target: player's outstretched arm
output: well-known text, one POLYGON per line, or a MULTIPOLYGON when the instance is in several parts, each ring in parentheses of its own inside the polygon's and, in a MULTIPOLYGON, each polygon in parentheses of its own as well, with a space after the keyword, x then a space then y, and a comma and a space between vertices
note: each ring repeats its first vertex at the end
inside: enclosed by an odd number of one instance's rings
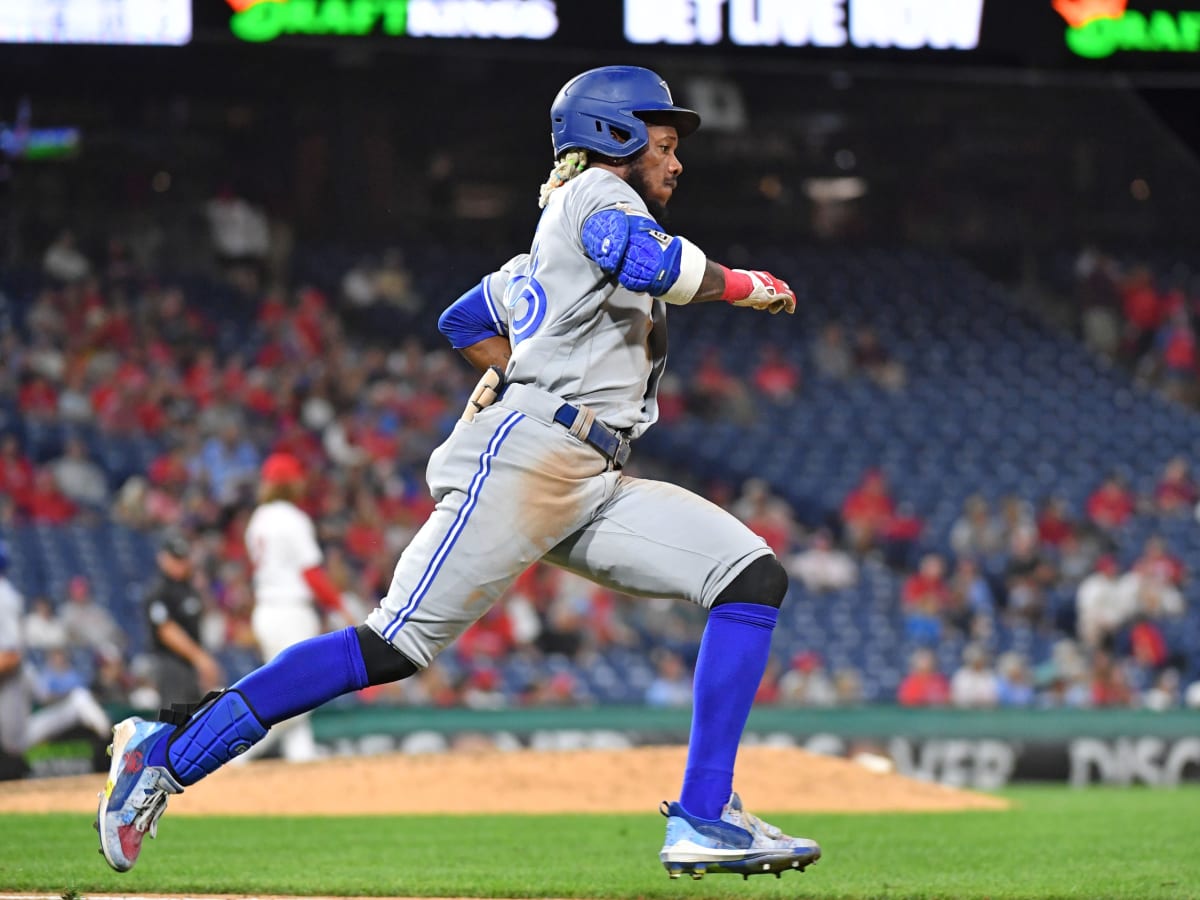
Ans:
POLYGON ((593 214, 584 222, 581 237, 585 250, 601 269, 629 290, 644 292, 676 305, 723 300, 736 305, 792 314, 795 308, 795 294, 784 281, 763 271, 730 269, 708 259, 698 247, 684 237, 667 235, 652 218, 620 209, 606 209, 593 214))
POLYGON ((781 312, 794 314, 796 303, 795 294, 787 283, 765 271, 757 270, 730 269, 711 260, 706 260, 705 273, 697 293, 691 302, 695 303, 722 300, 736 305, 768 310, 772 315, 781 312))

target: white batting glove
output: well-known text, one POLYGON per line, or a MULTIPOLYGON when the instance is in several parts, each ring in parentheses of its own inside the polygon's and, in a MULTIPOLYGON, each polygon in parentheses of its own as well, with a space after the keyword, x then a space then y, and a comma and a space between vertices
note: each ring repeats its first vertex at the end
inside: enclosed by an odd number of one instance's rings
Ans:
POLYGON ((765 271, 755 270, 731 269, 727 276, 726 299, 735 306, 766 310, 773 314, 781 312, 794 313, 796 305, 796 296, 787 283, 765 271), (736 294, 741 296, 729 297, 731 290, 736 294))

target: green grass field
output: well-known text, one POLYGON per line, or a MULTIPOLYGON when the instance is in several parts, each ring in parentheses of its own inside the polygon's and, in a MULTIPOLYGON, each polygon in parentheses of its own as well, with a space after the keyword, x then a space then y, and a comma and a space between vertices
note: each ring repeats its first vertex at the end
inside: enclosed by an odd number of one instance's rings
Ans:
POLYGON ((826 857, 804 873, 742 880, 734 876, 710 876, 701 881, 669 881, 656 856, 662 837, 662 820, 655 815, 293 818, 165 817, 158 841, 149 842, 135 871, 121 876, 110 871, 96 851, 97 841, 88 817, 71 814, 0 816, 0 889, 43 892, 201 893, 420 896, 660 898, 821 897, 837 898, 1200 897, 1200 790, 1024 788, 1005 792, 1016 804, 1011 811, 943 814, 775 816, 777 825, 820 840, 826 857))

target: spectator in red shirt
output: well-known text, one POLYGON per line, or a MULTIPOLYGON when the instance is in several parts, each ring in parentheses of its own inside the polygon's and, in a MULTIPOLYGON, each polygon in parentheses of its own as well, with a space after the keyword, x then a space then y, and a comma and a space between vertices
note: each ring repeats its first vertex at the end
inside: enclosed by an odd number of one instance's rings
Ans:
POLYGON ((945 580, 945 563, 941 556, 935 553, 929 553, 922 558, 918 571, 906 578, 902 592, 902 598, 906 608, 925 609, 938 614, 949 604, 950 592, 945 580))
POLYGON ((1197 368, 1197 356, 1196 337, 1189 315, 1185 307, 1181 306, 1170 314, 1156 335, 1154 345, 1156 353, 1155 361, 1162 377, 1163 388, 1168 395, 1178 401, 1188 403, 1194 398, 1197 368))
POLYGON ((272 387, 270 376, 266 371, 258 368, 253 368, 247 373, 244 385, 240 394, 241 403, 258 416, 276 418, 280 412, 280 398, 272 387))
POLYGON ((201 409, 208 407, 215 399, 222 395, 221 384, 221 373, 217 365, 215 350, 205 347, 198 355, 184 376, 183 384, 188 396, 201 409))
POLYGON ((128 304, 120 299, 115 299, 112 303, 95 307, 89 314, 89 341, 94 347, 113 349, 124 352, 130 348, 134 340, 134 330, 131 322, 128 304))
POLYGON ((1200 498, 1195 483, 1190 475, 1189 464, 1185 457, 1173 457, 1165 466, 1161 477, 1155 489, 1154 496, 1155 505, 1158 512, 1165 515, 1187 514, 1191 512, 1200 498))
POLYGON ((1040 543, 1044 546, 1056 549, 1060 548, 1074 532, 1074 524, 1070 517, 1068 508, 1063 498, 1051 497, 1046 500, 1038 514, 1037 523, 1037 530, 1040 543))
POLYGON ((1166 666, 1169 660, 1169 650, 1166 639, 1158 625, 1149 619, 1143 618, 1134 625, 1130 632, 1130 650, 1135 663, 1146 671, 1153 673, 1166 666))
POLYGON ((390 430, 377 414, 365 413, 359 419, 354 434, 354 443, 363 450, 369 460, 377 462, 389 462, 395 459, 398 454, 401 439, 396 430, 390 430))
POLYGON ((1151 346, 1164 317, 1164 303, 1155 286, 1150 268, 1139 266, 1133 270, 1121 286, 1122 310, 1125 323, 1125 336, 1122 343, 1124 355, 1129 359, 1135 361, 1141 358, 1151 346))
POLYGON ((461 637, 457 643, 456 651, 460 658, 467 662, 477 663, 484 660, 501 660, 516 647, 514 627, 504 603, 495 603, 461 637))
POLYGON ((0 437, 0 494, 8 494, 19 507, 27 505, 29 495, 34 486, 34 468, 29 459, 23 455, 16 435, 9 433, 0 437))
POLYGON ((275 440, 271 447, 271 452, 279 452, 288 453, 298 458, 310 471, 324 469, 326 462, 324 451, 318 437, 308 430, 291 414, 284 414, 278 419, 275 440))
POLYGON ((743 483, 741 496, 730 506, 731 511, 753 531, 765 540, 776 555, 782 557, 789 553, 794 539, 795 527, 792 510, 789 504, 781 498, 773 495, 767 482, 759 478, 752 478, 743 483))
POLYGON ((1093 657, 1090 681, 1091 702, 1094 707, 1131 707, 1134 696, 1123 669, 1108 653, 1102 650, 1096 650, 1093 657))
POLYGON ((1087 502, 1087 515, 1092 522, 1105 531, 1117 529, 1124 525, 1134 513, 1135 503, 1133 494, 1128 490, 1120 476, 1111 475, 1092 493, 1087 502))
POLYGON ((237 398, 240 402, 247 383, 247 370, 244 362, 239 355, 234 355, 227 359, 221 369, 219 377, 219 390, 222 396, 237 398))
POLYGON ((753 382, 759 392, 771 402, 782 404, 790 403, 798 394, 801 382, 799 369, 783 357, 778 348, 772 344, 764 348, 762 360, 754 371, 752 377, 753 382))
POLYGON ((850 547, 858 553, 863 553, 876 546, 889 527, 895 515, 895 508, 889 492, 885 475, 879 469, 871 469, 865 473, 861 482, 845 499, 841 512, 850 547))
POLYGON ((54 524, 62 524, 74 517, 78 510, 74 503, 58 489, 53 470, 47 466, 36 470, 33 489, 28 493, 25 510, 31 521, 39 523, 54 524))
POLYGON ((262 326, 273 326, 286 321, 289 314, 289 310, 286 299, 277 292, 272 291, 265 296, 260 305, 256 322, 262 326))
POLYGON ((139 430, 146 435, 157 435, 164 430, 168 422, 168 415, 167 411, 168 397, 167 391, 160 386, 156 386, 143 393, 136 401, 134 407, 134 416, 139 430))
POLYGON ((293 318, 294 336, 306 356, 320 356, 324 339, 323 333, 326 317, 327 304, 324 295, 313 287, 301 288, 297 293, 298 304, 293 318))
POLYGON ((950 697, 950 687, 947 678, 938 671, 936 658, 932 650, 924 648, 914 651, 910 661, 910 670, 899 686, 896 699, 900 705, 908 707, 935 706, 943 706, 948 704, 950 697))
POLYGON ((1184 579, 1185 569, 1180 559, 1170 553, 1163 536, 1151 535, 1145 542, 1142 556, 1134 563, 1133 570, 1145 578, 1152 580, 1160 584, 1170 585, 1178 587, 1184 579))
POLYGON ((58 410, 58 393, 52 383, 43 375, 35 373, 28 376, 19 389, 17 396, 18 406, 22 416, 39 421, 48 421, 56 418, 58 410))
POLYGON ((947 612, 952 604, 951 591, 945 580, 945 563, 940 555, 932 553, 924 556, 917 571, 905 580, 901 595, 907 634, 911 640, 928 643, 936 643, 940 638, 943 613, 947 612))
POLYGON ((188 469, 187 456, 182 443, 177 443, 153 460, 149 467, 147 474, 151 483, 158 485, 183 485, 188 479, 188 469))
POLYGON ((683 389, 683 383, 679 376, 666 371, 659 382, 657 400, 660 421, 667 424, 679 421, 686 413, 686 399, 683 389))
POLYGON ((896 508, 893 515, 884 528, 882 535, 885 559, 888 565, 894 569, 907 571, 912 568, 917 544, 924 529, 924 523, 909 502, 902 502, 896 508))

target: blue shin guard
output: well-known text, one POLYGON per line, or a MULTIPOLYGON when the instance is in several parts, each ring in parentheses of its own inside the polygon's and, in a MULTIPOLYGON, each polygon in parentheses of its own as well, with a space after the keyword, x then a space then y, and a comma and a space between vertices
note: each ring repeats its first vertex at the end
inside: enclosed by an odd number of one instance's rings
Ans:
POLYGON ((210 774, 230 759, 243 753, 265 736, 268 729, 258 718, 237 689, 231 689, 221 693, 196 712, 183 728, 179 729, 167 740, 166 757, 170 770, 174 772, 182 784, 189 785, 210 774))

